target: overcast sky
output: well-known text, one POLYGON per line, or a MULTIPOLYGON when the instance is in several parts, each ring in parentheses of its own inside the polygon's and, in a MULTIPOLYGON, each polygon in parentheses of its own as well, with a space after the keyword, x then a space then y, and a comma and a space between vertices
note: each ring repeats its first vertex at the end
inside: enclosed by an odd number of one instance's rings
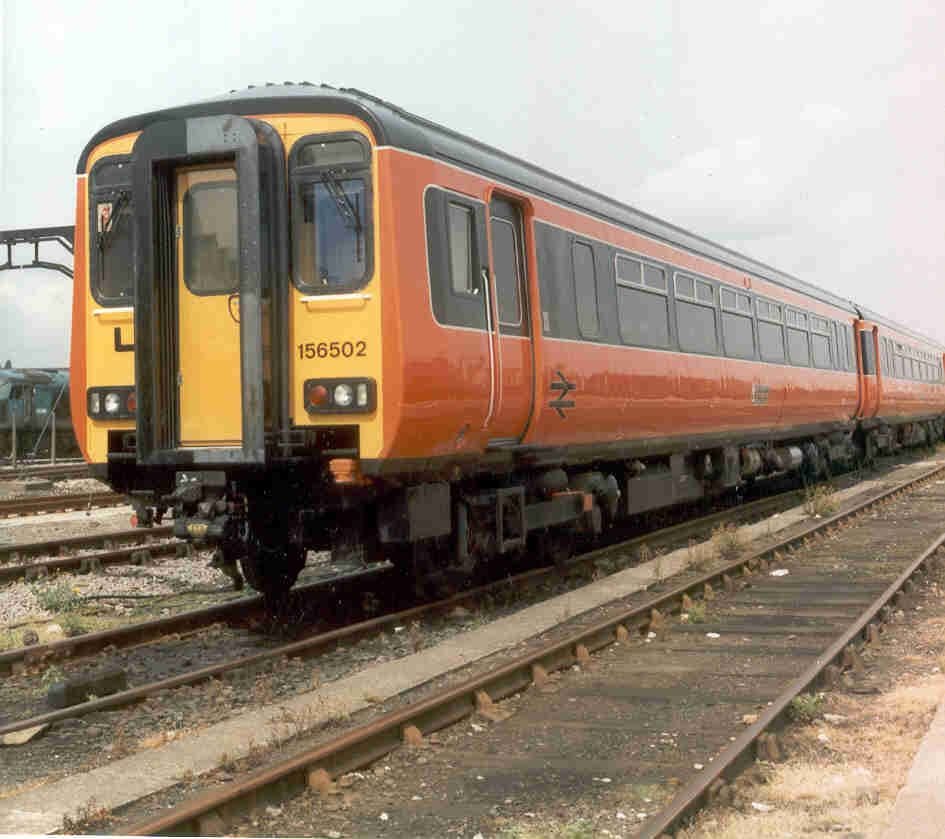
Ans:
MULTIPOLYGON (((874 3, 801 0, 730 2, 513 3, 508 0, 331 3, 282 0, 277 4, 143 2, 131 4, 1 0, 0 228, 73 224, 75 160, 91 134, 113 119, 268 81, 305 80, 361 88, 859 302, 945 342, 945 310, 940 289, 945 278, 945 13, 941 0, 874 3)), ((68 354, 70 283, 62 276, 38 271, 0 272, 0 361, 10 356, 17 365, 65 364, 68 354)))

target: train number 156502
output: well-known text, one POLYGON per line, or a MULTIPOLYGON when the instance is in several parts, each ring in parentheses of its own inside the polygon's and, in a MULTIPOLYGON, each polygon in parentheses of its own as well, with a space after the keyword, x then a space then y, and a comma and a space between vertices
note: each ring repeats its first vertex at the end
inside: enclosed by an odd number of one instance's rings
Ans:
POLYGON ((301 343, 297 345, 299 359, 351 357, 366 357, 366 342, 362 340, 354 341, 315 342, 301 343))

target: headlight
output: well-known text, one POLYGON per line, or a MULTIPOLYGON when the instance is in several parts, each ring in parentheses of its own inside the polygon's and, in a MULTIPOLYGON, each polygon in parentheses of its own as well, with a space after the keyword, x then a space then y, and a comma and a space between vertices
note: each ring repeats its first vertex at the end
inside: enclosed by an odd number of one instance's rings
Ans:
POLYGON ((105 395, 104 402, 104 409, 107 414, 117 414, 121 407, 121 400, 119 394, 114 392, 110 392, 105 395))
POLYGON ((333 395, 334 404, 339 407, 344 408, 351 406, 354 394, 351 385, 343 383, 338 385, 334 388, 333 395))

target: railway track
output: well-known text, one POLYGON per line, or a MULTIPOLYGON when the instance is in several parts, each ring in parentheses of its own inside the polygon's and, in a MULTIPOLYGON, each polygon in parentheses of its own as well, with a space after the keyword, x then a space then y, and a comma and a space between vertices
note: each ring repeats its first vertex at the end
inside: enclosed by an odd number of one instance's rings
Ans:
POLYGON ((106 549, 67 556, 57 556, 13 564, 0 564, 0 584, 23 580, 39 579, 55 573, 74 571, 82 573, 95 571, 108 566, 132 563, 145 564, 155 559, 187 555, 189 548, 187 544, 176 540, 161 542, 156 540, 171 538, 171 530, 169 526, 147 530, 129 530, 102 536, 85 536, 31 543, 0 549, 0 559, 15 556, 18 560, 34 554, 52 553, 57 554, 67 548, 80 549, 95 545, 104 545, 106 549))
POLYGON ((0 519, 23 516, 119 506, 129 503, 124 496, 108 491, 90 493, 17 498, 0 500, 0 519))
POLYGON ((32 466, 4 467, 0 468, 0 481, 15 480, 21 480, 31 478, 45 478, 51 480, 57 480, 89 477, 88 465, 84 461, 74 462, 32 466))
MULTIPOLYGON (((468 606, 500 591, 520 590, 540 586, 561 569, 541 567, 439 600, 388 612, 380 617, 359 621, 325 631, 260 652, 173 676, 68 708, 0 725, 0 735, 99 711, 124 706, 166 690, 198 684, 236 670, 255 666, 284 657, 309 657, 384 631, 390 627, 436 616, 459 606, 468 606)), ((191 632, 222 622, 245 621, 261 614, 263 606, 261 598, 253 597, 143 623, 0 653, 0 674, 40 668, 61 661, 90 656, 108 649, 121 649, 180 633, 191 632)), ((783 508, 797 498, 798 490, 792 490, 681 523, 607 547, 588 552, 569 561, 567 570, 573 572, 592 567, 597 561, 613 553, 630 551, 644 544, 665 545, 682 542, 696 533, 708 534, 719 522, 762 516, 773 510, 783 508)), ((335 580, 328 580, 323 583, 300 587, 295 592, 299 600, 316 597, 335 580)), ((117 561, 140 548, 126 548, 111 552, 117 561)), ((159 547, 169 554, 182 547, 181 543, 169 543, 159 547)), ((76 563, 97 555, 49 561, 76 563)), ((385 570, 383 566, 364 575, 372 576, 385 570)), ((13 566, 10 573, 32 566, 13 566)), ((0 565, 0 581, 6 570, 0 565)))
MULTIPOLYGON (((659 813, 644 823, 641 836, 658 836, 676 827, 709 797, 719 795, 726 781, 757 748, 775 748, 771 732, 783 723, 792 698, 811 687, 825 673, 834 680, 841 666, 857 667, 855 644, 861 637, 875 638, 891 603, 909 595, 913 581, 945 541, 940 512, 945 490, 929 483, 945 471, 940 466, 835 515, 813 522, 790 536, 700 573, 685 574, 679 581, 611 609, 604 619, 575 620, 573 629, 463 683, 438 690, 286 759, 266 766, 122 830, 134 835, 214 832, 262 804, 287 800, 317 779, 319 783, 370 764, 401 746, 405 738, 424 737, 547 679, 551 672, 589 661, 592 654, 619 641, 630 649, 631 688, 620 696, 632 705, 653 708, 658 697, 675 715, 672 722, 652 716, 645 727, 646 744, 652 743, 654 731, 672 731, 684 725, 712 733, 716 741, 697 744, 703 762, 671 769, 688 780, 659 813), (837 564, 837 546, 824 543, 827 550, 798 561, 783 559, 785 552, 807 545, 798 555, 808 553, 813 536, 829 533, 836 543, 843 525, 856 517, 859 526, 842 530, 856 547, 837 564), (669 614, 689 610, 699 600, 721 613, 700 625, 678 623, 654 644, 633 643, 640 633, 663 636, 669 614), (723 680, 731 693, 732 668, 752 686, 733 699, 719 690, 719 649, 723 644, 727 671, 723 680), (711 696, 710 708, 724 707, 731 721, 710 726, 695 711, 699 697, 711 696), (760 647, 768 652, 771 667, 743 671, 737 657, 760 647), (679 668, 674 657, 686 652, 696 664, 682 666, 689 692, 677 680, 653 677, 679 668), (754 708, 760 701, 764 709, 747 729, 733 722, 746 703, 754 708), (705 643, 689 649, 706 636, 730 639, 707 653, 705 643), (750 635, 763 640, 740 650, 738 638, 750 635), (766 605, 777 613, 762 620, 758 606, 766 605), (910 528, 902 528, 902 517, 911 509, 910 528), (777 559, 779 575, 770 575, 772 557, 777 559), (878 546, 884 544, 882 561, 875 560, 878 546), (687 705, 679 696, 696 697, 687 705)), ((540 692, 529 691, 544 718, 519 720, 518 727, 534 732, 563 721, 552 712, 551 722, 540 692)), ((619 741, 625 730, 640 738, 640 719, 607 728, 606 738, 619 741)), ((516 743, 515 733, 497 726, 498 752, 505 755, 516 743)), ((523 761, 532 770, 550 755, 539 754, 523 761)), ((645 747, 631 756, 635 767, 650 754, 645 747)), ((569 707, 559 692, 552 704, 558 709, 569 707)), ((624 756, 633 752, 629 743, 619 743, 624 756)), ((504 776, 502 790, 513 788, 510 779, 504 776)), ((588 714, 586 695, 581 719, 588 714)), ((444 758, 464 762, 458 754, 444 758)), ((693 760, 684 749, 681 760, 693 760)))

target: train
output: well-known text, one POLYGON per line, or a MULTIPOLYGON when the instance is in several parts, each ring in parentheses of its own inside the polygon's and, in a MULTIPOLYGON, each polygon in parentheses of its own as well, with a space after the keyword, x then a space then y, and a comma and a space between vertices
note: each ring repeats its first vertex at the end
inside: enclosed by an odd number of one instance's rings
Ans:
POLYGON ((61 457, 77 457, 79 452, 72 425, 70 406, 69 371, 63 368, 14 368, 8 359, 0 369, 0 459, 14 461, 42 459, 55 455, 61 457))
POLYGON ((365 562, 389 561, 415 581, 513 566, 528 556, 559 560, 624 518, 732 491, 764 476, 799 472, 811 479, 902 447, 936 443, 945 431, 944 347, 883 315, 353 88, 272 83, 116 121, 96 132, 78 158, 71 375, 72 408, 78 442, 94 474, 133 499, 139 524, 150 525, 172 512, 175 535, 213 547, 217 561, 240 568, 251 585, 276 603, 294 583, 310 550, 357 551, 365 562))

